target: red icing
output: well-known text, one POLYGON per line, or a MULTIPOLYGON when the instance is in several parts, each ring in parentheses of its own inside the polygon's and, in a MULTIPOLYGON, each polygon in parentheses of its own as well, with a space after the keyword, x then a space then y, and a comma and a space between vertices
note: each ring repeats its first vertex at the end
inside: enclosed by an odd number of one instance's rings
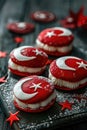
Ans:
POLYGON ((73 58, 74 59, 69 59, 71 58, 67 59, 65 63, 67 64, 65 65, 69 65, 67 66, 77 69, 75 71, 69 70, 60 69, 56 64, 56 61, 53 61, 50 66, 50 70, 53 76, 59 79, 60 79, 71 82, 77 82, 87 77, 87 69, 83 68, 84 67, 79 68, 78 66, 80 66, 75 62, 79 62, 83 61, 86 65, 87 63, 87 61, 86 61, 82 59, 78 60, 73 58))
POLYGON ((60 21, 60 23, 63 27, 68 28, 69 28, 73 29, 77 27, 76 23, 72 17, 70 16, 68 17, 67 17, 64 19, 60 21), (73 21, 72 22, 68 22, 68 19, 71 19, 71 17, 73 21))
MULTIPOLYGON (((29 104, 36 103, 46 100, 50 95, 51 97, 51 95, 54 91, 54 86, 51 82, 50 80, 50 83, 49 83, 47 78, 42 77, 38 76, 30 76, 28 77, 33 79, 27 81, 23 83, 21 87, 23 92, 28 93, 26 94, 31 94, 37 92, 36 96, 35 96, 32 98, 28 100, 20 100, 25 103, 31 103, 29 104), (38 89, 37 87, 35 91, 35 86, 38 85, 39 85, 38 89)), ((19 83, 21 81, 20 79, 19 83)))
POLYGON ((16 25, 19 23, 16 22, 14 23, 10 23, 7 25, 7 29, 15 33, 22 34, 24 34, 32 32, 35 28, 34 24, 30 23, 25 23, 26 25, 26 27, 21 29, 22 28, 20 28, 16 25))
POLYGON ((46 23, 54 21, 56 17, 55 16, 53 13, 45 11, 37 11, 33 13, 32 12, 31 17, 32 19, 37 22, 41 22, 46 23), (40 17, 41 14, 45 16, 44 18, 40 17))
POLYGON ((32 48, 30 47, 31 48, 28 47, 24 49, 22 49, 20 53, 25 56, 32 57, 30 56, 34 56, 37 57, 32 60, 23 61, 19 61, 15 58, 14 53, 15 50, 12 51, 10 55, 11 60, 15 63, 19 65, 33 68, 33 67, 37 68, 45 66, 48 59, 48 58, 47 54, 39 49, 37 49, 33 47, 32 48), (41 52, 42 53, 37 55, 35 51, 36 50, 37 50, 41 52))
POLYGON ((70 44, 73 40, 74 38, 73 34, 72 34, 68 36, 58 36, 64 32, 59 29, 51 28, 49 28, 44 30, 39 34, 37 39, 44 44, 46 44, 50 46, 56 46, 54 47, 58 46, 56 47, 61 46, 66 46, 70 44), (49 32, 53 32, 52 31, 56 34, 50 37, 49 37, 45 35, 49 32))

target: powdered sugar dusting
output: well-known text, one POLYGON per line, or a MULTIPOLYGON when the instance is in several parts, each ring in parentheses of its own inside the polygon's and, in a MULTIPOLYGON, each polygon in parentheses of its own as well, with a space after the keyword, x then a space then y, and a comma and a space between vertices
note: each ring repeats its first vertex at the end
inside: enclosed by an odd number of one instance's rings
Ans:
MULTIPOLYGON (((21 119, 18 123, 19 128, 22 130, 39 130, 43 128, 45 129, 46 128, 55 127, 53 126, 59 125, 59 127, 64 120, 68 123, 73 120, 75 119, 79 119, 85 117, 83 116, 87 116, 87 100, 86 98, 82 98, 79 102, 78 99, 74 98, 76 96, 82 95, 83 97, 87 97, 87 88, 84 88, 84 92, 82 93, 82 91, 78 93, 78 91, 76 92, 67 92, 57 91, 57 96, 55 104, 47 111, 40 113, 27 113, 20 111, 19 116, 20 120, 21 119), (61 105, 60 107, 59 102, 64 102, 65 100, 69 100, 68 101, 73 103, 72 108, 71 110, 65 109, 63 112, 61 109, 61 105)), ((14 84, 19 80, 12 78, 14 77, 8 77, 7 83, 0 85, 1 95, 2 93, 2 98, 8 110, 10 110, 11 112, 15 112, 18 110, 14 107, 13 100, 13 90, 14 84)))

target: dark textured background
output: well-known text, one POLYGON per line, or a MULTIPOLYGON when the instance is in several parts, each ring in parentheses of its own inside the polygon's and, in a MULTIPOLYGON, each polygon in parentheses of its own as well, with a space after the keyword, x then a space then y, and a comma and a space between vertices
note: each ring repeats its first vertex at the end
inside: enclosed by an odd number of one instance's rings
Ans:
MULTIPOLYGON (((86 9, 87 0, 50 0, 0 0, 0 51, 7 51, 8 54, 6 58, 0 58, 0 77, 1 77, 6 74, 7 70, 7 64, 10 51, 17 46, 14 42, 12 38, 12 36, 6 29, 6 25, 8 22, 17 21, 25 21, 34 22, 29 18, 30 13, 36 10, 47 10, 52 12, 55 13, 58 19, 62 19, 63 18, 68 15, 68 11, 70 7, 71 8, 75 11, 78 11, 81 6, 84 5, 85 7, 84 15, 85 13, 87 16, 87 7, 86 9)), ((77 47, 76 43, 78 46, 77 50, 79 50, 80 50, 81 54, 79 54, 82 57, 87 60, 87 44, 87 36, 86 32, 84 33, 80 32, 79 34, 78 30, 74 30, 73 32, 75 36, 74 45, 74 47, 77 47), (85 51, 85 55, 84 53, 85 51)), ((58 26, 58 20, 57 21, 49 24, 42 24, 34 23, 36 28, 35 27, 35 32, 24 36, 25 41, 20 45, 32 45, 32 43, 34 43, 37 36, 39 32, 45 28, 49 27, 58 26)), ((0 130, 10 130, 9 124, 6 122, 6 118, 4 114, 3 115, 3 110, 0 109, 0 130)), ((86 130, 87 128, 87 123, 86 121, 72 126, 67 126, 66 129, 69 130, 75 130, 77 129, 82 130, 86 130)), ((77 53, 80 52, 78 51, 77 51, 77 53)))

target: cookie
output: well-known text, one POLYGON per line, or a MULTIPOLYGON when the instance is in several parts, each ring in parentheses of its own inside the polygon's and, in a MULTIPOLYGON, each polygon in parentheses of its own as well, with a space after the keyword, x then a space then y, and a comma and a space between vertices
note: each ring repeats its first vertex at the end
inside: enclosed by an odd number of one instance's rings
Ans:
POLYGON ((63 27, 67 28, 74 29, 77 27, 77 19, 70 16, 66 17, 65 19, 61 20, 60 19, 60 23, 63 27))
POLYGON ((39 22, 48 23, 53 21, 57 18, 56 17, 53 13, 46 11, 37 11, 33 13, 32 12, 31 17, 34 21, 39 22))
POLYGON ((51 107, 54 103, 56 98, 56 91, 54 90, 54 86, 51 81, 47 78, 41 76, 37 76, 33 75, 34 76, 30 76, 22 79, 17 82, 14 87, 13 91, 14 97, 13 95, 14 99, 14 105, 20 110, 22 110, 26 112, 41 112, 46 110, 51 107))
POLYGON ((14 33, 21 34, 26 34, 32 32, 35 28, 34 24, 30 23, 22 22, 15 22, 7 24, 7 29, 12 32, 14 33))
POLYGON ((35 74, 38 75, 40 74, 45 70, 46 66, 46 65, 48 58, 47 54, 39 49, 36 48, 31 46, 21 46, 21 47, 14 49, 10 54, 9 62, 8 63, 8 67, 12 73, 20 76, 27 76, 35 74))
POLYGON ((59 27, 55 27, 53 28, 49 28, 42 31, 38 36, 36 40, 36 44, 38 48, 40 48, 46 52, 47 54, 55 56, 63 56, 67 55, 71 52, 72 48, 72 42, 74 38, 74 37, 71 31, 65 28, 59 27))
POLYGON ((51 63, 49 70, 49 77, 53 82, 55 84, 56 88, 63 90, 72 90, 81 88, 87 85, 87 61, 84 60, 80 58, 71 56, 64 56, 66 57, 62 57, 55 60, 51 63))

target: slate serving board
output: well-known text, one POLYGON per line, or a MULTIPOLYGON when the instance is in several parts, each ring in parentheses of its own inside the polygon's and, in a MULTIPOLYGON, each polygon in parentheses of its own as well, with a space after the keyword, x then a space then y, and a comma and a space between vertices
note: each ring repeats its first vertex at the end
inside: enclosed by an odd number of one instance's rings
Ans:
MULTIPOLYGON (((87 2, 86 0, 84 0, 79 2, 75 0, 74 0, 70 3, 71 0, 60 0, 51 1, 49 0, 22 0, 1 0, 0 5, 0 18, 1 16, 0 23, 0 50, 5 51, 9 52, 7 53, 9 54, 11 50, 17 46, 14 42, 11 35, 10 34, 5 28, 7 23, 13 21, 24 21, 33 22, 35 25, 35 32, 31 34, 24 36, 24 43, 21 45, 34 45, 36 37, 40 31, 48 27, 59 26, 60 26, 57 20, 53 23, 47 24, 41 24, 35 23, 29 18, 29 14, 33 11, 38 10, 46 10, 54 12, 58 18, 59 19, 61 19, 68 15, 68 11, 70 7, 71 8, 75 11, 76 11, 80 8, 82 4, 87 2), (9 8, 10 6, 10 10, 8 10, 9 8)), ((25 130, 54 129, 59 128, 59 127, 71 124, 76 124, 76 122, 84 121, 87 117, 87 100, 85 99, 81 99, 80 103, 77 99, 73 98, 76 94, 77 95, 83 94, 84 97, 87 97, 87 89, 86 87, 80 90, 71 92, 67 92, 57 91, 57 97, 56 102, 53 107, 46 111, 42 113, 33 114, 22 112, 19 113, 18 116, 20 119, 20 121, 13 124, 13 128, 16 130, 25 130), (72 106, 72 110, 67 110, 67 109, 63 111, 61 110, 61 106, 57 103, 60 102, 65 101, 67 98, 70 102, 74 102, 74 105, 72 106)), ((7 81, 7 83, 1 84, 0 87, 0 97, 2 109, 6 115, 6 119, 9 115, 9 111, 13 112, 13 113, 17 111, 13 104, 13 89, 14 85, 20 78, 12 76, 9 72, 8 74, 7 81)), ((72 30, 75 37, 74 44, 73 42, 74 47, 71 55, 83 58, 83 59, 87 60, 87 31, 75 28, 77 29, 73 30, 72 30)), ((8 55, 5 59, 0 59, 0 71, 2 71, 2 73, 0 73, 0 76, 2 76, 6 73, 7 69, 8 55)), ((44 74, 47 78, 48 72, 48 67, 44 74)), ((87 11, 85 8, 85 13, 87 13, 87 11)), ((6 126, 5 129, 6 130, 6 126)))
MULTIPOLYGON (((18 116, 20 120, 14 123, 13 124, 13 128, 16 130, 41 130, 48 129, 48 130, 57 128, 61 127, 65 125, 75 124, 77 122, 83 121, 84 118, 84 121, 87 117, 87 87, 84 87, 84 88, 70 92, 65 91, 61 91, 57 90, 57 98, 55 104, 48 110, 44 112, 38 113, 28 113, 20 111, 18 115, 18 116), (59 106, 59 102, 65 102, 63 101, 67 100, 72 103, 73 103, 72 108, 71 110, 65 109, 66 110, 62 110, 60 104, 59 106), (82 94, 83 98, 80 101, 76 98, 74 97, 79 96, 82 94)), ((0 97, 2 109, 3 109, 7 117, 9 117, 9 112, 10 112, 14 113, 18 111, 18 109, 16 109, 13 103, 13 88, 15 84, 21 77, 19 77, 12 75, 8 70, 8 73, 7 82, 0 85, 0 97)), ((43 75, 44 76, 48 77, 48 72, 49 66, 48 66, 43 75)), ((72 54, 72 56, 74 51, 74 55, 78 55, 77 54, 74 47, 72 54)), ((80 52, 80 50, 78 54, 82 53, 80 52)), ((85 53, 84 54, 85 56, 85 53)))

